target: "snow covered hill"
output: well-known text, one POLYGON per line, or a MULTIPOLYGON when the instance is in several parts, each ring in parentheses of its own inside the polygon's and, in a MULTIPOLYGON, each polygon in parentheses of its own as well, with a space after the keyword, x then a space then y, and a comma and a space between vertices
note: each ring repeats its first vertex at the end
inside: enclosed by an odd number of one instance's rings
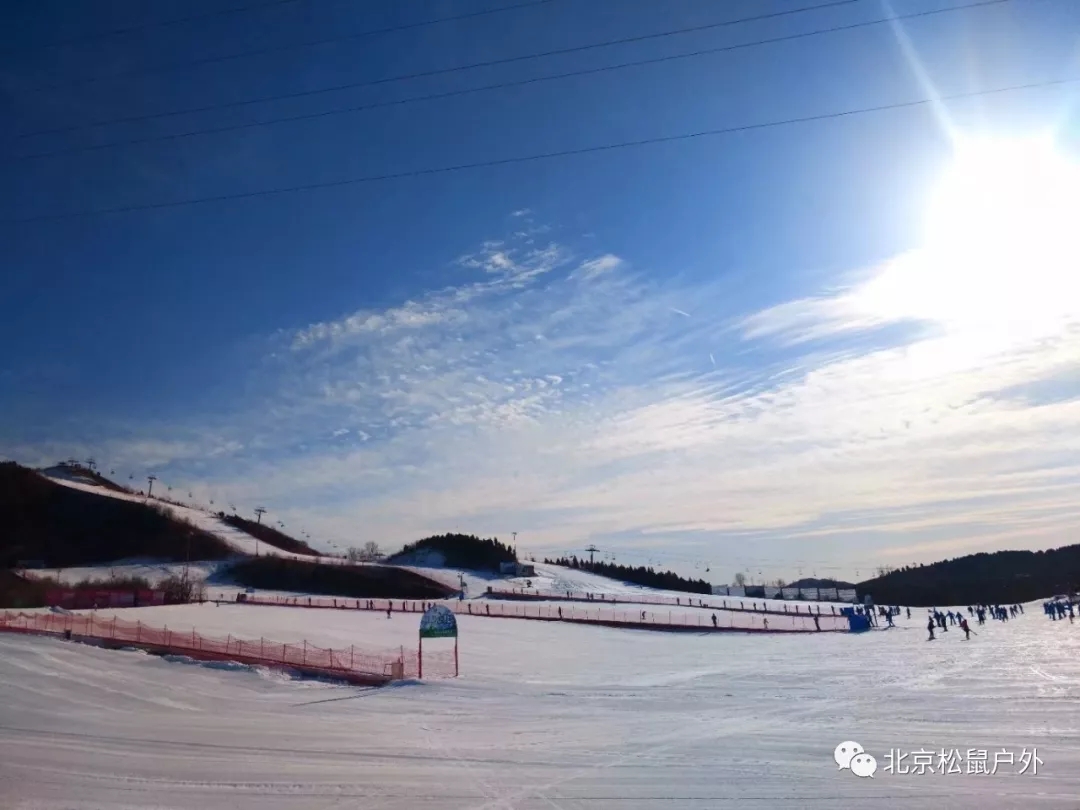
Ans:
POLYGON ((50 480, 61 485, 104 497, 140 503, 160 503, 171 511, 178 518, 189 521, 198 528, 218 537, 238 553, 252 555, 256 554, 311 561, 340 563, 340 558, 317 557, 285 551, 260 541, 248 533, 226 524, 215 515, 201 509, 162 502, 157 499, 110 489, 60 468, 53 467, 41 472, 50 480))

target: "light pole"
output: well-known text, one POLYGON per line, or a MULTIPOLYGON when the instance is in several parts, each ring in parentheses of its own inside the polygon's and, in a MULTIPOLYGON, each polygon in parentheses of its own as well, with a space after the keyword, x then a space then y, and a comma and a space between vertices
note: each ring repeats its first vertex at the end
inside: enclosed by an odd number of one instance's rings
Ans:
POLYGON ((149 475, 148 478, 149 485, 148 487, 147 498, 152 497, 152 490, 153 482, 158 479, 153 475, 149 475))

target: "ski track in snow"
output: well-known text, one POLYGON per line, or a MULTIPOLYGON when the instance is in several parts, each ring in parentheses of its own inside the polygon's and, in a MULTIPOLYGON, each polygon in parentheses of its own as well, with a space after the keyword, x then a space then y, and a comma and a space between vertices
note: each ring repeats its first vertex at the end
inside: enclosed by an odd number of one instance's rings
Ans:
MULTIPOLYGON (((135 808, 274 810, 368 808, 383 810, 648 810, 655 808, 977 808, 987 810, 1077 807, 1080 802, 1080 626, 1047 620, 1031 606, 1026 615, 1005 624, 990 622, 968 643, 955 628, 927 645, 919 611, 892 630, 792 637, 674 634, 460 616, 462 678, 365 690, 250 668, 208 666, 38 637, 0 635, 0 807, 21 810, 93 810, 135 808), (882 772, 889 749, 1020 749, 1035 746, 1044 761, 1039 775, 895 775, 882 772), (834 746, 854 738, 879 760, 878 775, 861 781, 832 762, 834 746)), ((189 605, 98 612, 175 628, 287 641, 302 638, 324 646, 416 644, 418 616, 239 606, 189 605)))

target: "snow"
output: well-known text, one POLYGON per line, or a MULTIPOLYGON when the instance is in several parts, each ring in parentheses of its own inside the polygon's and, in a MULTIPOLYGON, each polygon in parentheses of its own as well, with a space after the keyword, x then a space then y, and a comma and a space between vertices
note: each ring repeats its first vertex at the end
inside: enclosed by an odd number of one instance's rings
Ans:
MULTIPOLYGON (((1080 762, 1080 627, 1029 611, 1007 624, 990 622, 968 643, 956 628, 927 644, 922 610, 893 630, 789 637, 675 634, 460 616, 462 678, 368 690, 294 678, 246 667, 210 667, 36 637, 0 635, 0 806, 29 810, 101 810, 105 808, 246 809, 510 810, 622 810, 744 808, 979 808, 985 810, 1076 807, 1080 762), (1044 761, 1039 776, 951 774, 893 776, 883 772, 887 750, 989 749, 1034 747, 1044 761), (875 778, 859 780, 832 762, 833 747, 851 738, 879 759, 875 778)), ((376 646, 415 644, 418 616, 276 608, 205 605, 126 609, 124 618, 212 632, 376 646)))
POLYGON ((181 576, 187 567, 190 579, 201 581, 213 580, 221 569, 229 565, 231 561, 193 561, 188 564, 182 562, 164 561, 153 558, 122 559, 109 564, 90 566, 79 566, 55 569, 39 569, 27 570, 23 573, 29 577, 42 578, 46 577, 55 579, 65 585, 74 585, 87 580, 102 580, 137 577, 145 579, 153 586, 172 576, 181 576))

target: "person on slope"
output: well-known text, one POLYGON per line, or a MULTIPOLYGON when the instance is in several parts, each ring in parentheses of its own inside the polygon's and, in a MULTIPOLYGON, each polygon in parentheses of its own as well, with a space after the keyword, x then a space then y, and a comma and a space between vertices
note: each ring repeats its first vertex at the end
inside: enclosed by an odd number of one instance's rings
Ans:
POLYGON ((907 619, 911 620, 911 611, 910 607, 906 607, 906 613, 907 619))
POLYGON ((927 640, 935 640, 935 623, 933 618, 929 618, 927 626, 929 636, 927 640))
POLYGON ((965 633, 965 640, 969 640, 971 631, 966 618, 961 617, 960 623, 960 627, 965 633))
POLYGON ((714 629, 718 627, 718 622, 717 617, 715 613, 713 613, 711 617, 712 623, 714 629))

